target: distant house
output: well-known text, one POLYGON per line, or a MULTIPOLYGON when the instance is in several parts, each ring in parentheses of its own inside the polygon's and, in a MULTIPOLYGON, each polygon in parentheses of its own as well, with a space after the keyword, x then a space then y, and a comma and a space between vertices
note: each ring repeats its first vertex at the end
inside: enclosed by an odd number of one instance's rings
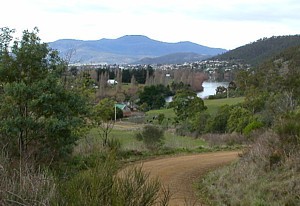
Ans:
POLYGON ((115 80, 113 79, 108 79, 107 82, 107 84, 111 85, 115 85, 119 83, 115 80))
POLYGON ((131 111, 129 107, 125 104, 115 104, 116 107, 122 110, 123 114, 124 117, 128 117, 131 116, 131 111))

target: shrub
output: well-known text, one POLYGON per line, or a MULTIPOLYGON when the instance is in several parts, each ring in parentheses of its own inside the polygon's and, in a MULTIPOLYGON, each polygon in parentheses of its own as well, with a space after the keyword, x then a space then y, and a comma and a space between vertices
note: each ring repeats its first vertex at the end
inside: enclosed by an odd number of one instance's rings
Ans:
POLYGON ((254 120, 248 124, 243 130, 243 134, 248 135, 250 135, 250 133, 257 129, 259 129, 263 127, 265 125, 261 122, 256 120, 254 120))
POLYGON ((163 114, 159 114, 157 117, 158 123, 161 125, 164 119, 165 119, 165 115, 163 114))
POLYGON ((234 107, 230 110, 230 115, 227 121, 227 131, 230 132, 237 132, 242 133, 243 129, 252 121, 252 115, 250 111, 242 107, 238 106, 234 107))
POLYGON ((95 167, 79 173, 71 179, 61 184, 59 190, 59 196, 56 205, 66 205, 79 206, 84 205, 99 206, 97 205, 106 206, 115 206, 124 205, 128 206, 143 205, 151 206, 152 205, 167 205, 170 197, 168 191, 163 190, 162 186, 157 179, 150 179, 149 174, 148 173, 144 173, 140 167, 135 167, 128 169, 126 169, 118 173, 118 164, 116 161, 114 156, 110 154, 104 162, 99 162, 95 167), (165 191, 160 197, 161 191, 165 191))
POLYGON ((118 199, 114 202, 118 203, 117 205, 135 206, 138 205, 168 205, 169 199, 170 199, 170 195, 169 191, 164 189, 161 185, 158 179, 149 179, 149 173, 143 172, 141 167, 132 167, 123 172, 124 173, 117 177, 117 183, 115 187, 118 199))
POLYGON ((137 140, 142 141, 148 149, 153 151, 158 149, 162 146, 164 138, 164 131, 161 129, 155 126, 150 125, 146 125, 140 133, 136 134, 136 136, 137 140))
POLYGON ((298 145, 300 144, 299 138, 300 136, 300 121, 299 123, 300 118, 300 114, 291 114, 291 115, 284 119, 277 125, 276 130, 279 135, 280 135, 282 140, 286 143, 292 143, 298 145))

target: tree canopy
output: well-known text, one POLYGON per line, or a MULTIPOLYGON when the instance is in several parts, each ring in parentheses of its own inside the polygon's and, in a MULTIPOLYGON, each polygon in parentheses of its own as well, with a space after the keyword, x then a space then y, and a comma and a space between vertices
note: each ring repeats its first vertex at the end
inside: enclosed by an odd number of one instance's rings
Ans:
POLYGON ((88 106, 85 98, 75 91, 65 89, 65 82, 62 77, 67 68, 65 63, 58 57, 58 53, 50 49, 47 44, 42 43, 38 35, 38 30, 36 27, 32 32, 25 30, 21 39, 13 41, 13 30, 6 28, 2 28, 0 36, 0 118, 1 122, 0 129, 0 145, 10 148, 10 152, 40 161, 55 160, 66 155, 72 151, 72 147, 78 138, 80 133, 79 127, 85 124, 85 117, 88 112, 88 106))
POLYGON ((152 85, 150 86, 145 86, 143 91, 139 93, 139 103, 142 104, 147 104, 149 110, 150 109, 159 109, 164 106, 166 102, 165 99, 166 97, 171 95, 170 89, 162 85, 152 85))

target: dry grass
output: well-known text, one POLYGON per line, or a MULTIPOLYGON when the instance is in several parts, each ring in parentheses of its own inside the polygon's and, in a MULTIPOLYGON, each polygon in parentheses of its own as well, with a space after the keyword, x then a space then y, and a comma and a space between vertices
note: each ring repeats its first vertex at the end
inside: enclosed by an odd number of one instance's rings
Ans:
POLYGON ((41 170, 36 168, 32 165, 28 163, 22 163, 21 167, 18 162, 12 165, 12 163, 8 157, 2 153, 0 156, 0 205, 24 205, 28 206, 43 205, 50 205, 51 201, 55 196, 56 187, 54 179, 41 170))
POLYGON ((260 136, 252 147, 245 151, 243 155, 239 161, 228 167, 212 172, 201 181, 200 185, 200 189, 202 196, 207 198, 207 202, 211 205, 300 205, 300 157, 299 159, 300 152, 296 152, 288 156, 280 152, 280 138, 272 132, 266 132, 260 136))
POLYGON ((208 133, 210 134, 205 134, 200 137, 205 140, 211 146, 221 146, 225 145, 228 146, 237 145, 241 145, 246 143, 249 141, 242 135, 237 133, 219 134, 214 134, 208 133))

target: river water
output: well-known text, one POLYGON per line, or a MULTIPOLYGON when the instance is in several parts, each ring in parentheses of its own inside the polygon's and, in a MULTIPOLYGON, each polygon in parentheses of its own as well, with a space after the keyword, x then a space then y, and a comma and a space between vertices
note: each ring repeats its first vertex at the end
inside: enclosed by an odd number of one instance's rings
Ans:
MULTIPOLYGON (((198 92, 197 95, 199 97, 203 99, 209 98, 207 97, 210 95, 214 95, 216 92, 216 88, 219 86, 223 86, 227 88, 229 83, 227 82, 215 82, 205 81, 204 83, 203 81, 202 87, 203 85, 203 90, 202 92, 198 92)), ((166 98, 166 102, 171 102, 172 100, 172 96, 166 98)))
POLYGON ((198 92, 197 95, 199 97, 203 99, 208 98, 209 95, 214 95, 216 92, 216 88, 219 86, 223 86, 227 88, 229 83, 230 82, 203 82, 202 87, 203 85, 204 90, 202 92, 198 92))

